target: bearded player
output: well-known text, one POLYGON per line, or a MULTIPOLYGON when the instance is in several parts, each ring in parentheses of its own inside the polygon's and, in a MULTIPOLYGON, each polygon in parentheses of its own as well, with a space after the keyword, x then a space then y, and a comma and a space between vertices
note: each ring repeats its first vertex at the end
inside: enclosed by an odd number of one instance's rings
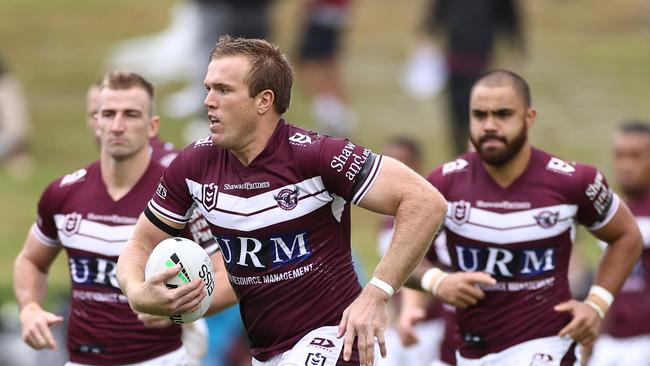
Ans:
POLYGON ((484 75, 473 87, 470 100, 470 123, 471 141, 476 150, 433 170, 428 179, 448 199, 449 207, 444 227, 454 272, 446 273, 437 268, 417 272, 411 285, 433 293, 442 300, 457 307, 458 365, 577 365, 579 354, 576 344, 590 345, 596 339, 602 319, 638 258, 642 248, 641 235, 628 208, 608 186, 603 174, 589 165, 569 163, 530 145, 527 133, 536 120, 536 110, 532 107, 529 87, 523 78, 509 71, 499 70, 484 75), (608 244, 587 299, 582 301, 571 299, 567 277, 568 264, 577 223, 584 225, 594 236, 608 244), (476 280, 491 276, 495 283, 476 285, 476 280))

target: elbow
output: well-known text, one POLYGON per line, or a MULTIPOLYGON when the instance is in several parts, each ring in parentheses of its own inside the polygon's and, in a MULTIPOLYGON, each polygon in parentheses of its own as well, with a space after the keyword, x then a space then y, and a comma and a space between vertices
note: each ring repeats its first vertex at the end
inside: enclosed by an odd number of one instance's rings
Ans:
POLYGON ((431 207, 435 218, 439 221, 443 220, 447 212, 448 208, 448 204, 446 200, 440 192, 435 188, 431 186, 431 190, 430 199, 431 200, 430 207, 431 207))

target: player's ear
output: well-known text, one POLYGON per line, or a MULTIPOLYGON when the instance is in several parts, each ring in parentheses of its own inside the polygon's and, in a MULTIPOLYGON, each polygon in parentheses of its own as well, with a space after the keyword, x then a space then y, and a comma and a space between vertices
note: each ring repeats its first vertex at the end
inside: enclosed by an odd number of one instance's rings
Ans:
POLYGON ((536 119, 536 113, 537 115, 536 109, 532 108, 534 107, 529 107, 526 111, 525 117, 525 121, 527 128, 531 128, 534 123, 536 119))
POLYGON ((149 125, 149 138, 152 138, 158 135, 160 123, 160 119, 158 115, 151 117, 149 125))
POLYGON ((267 89, 260 92, 255 98, 257 109, 257 114, 265 114, 268 110, 272 109, 275 98, 274 91, 267 89))

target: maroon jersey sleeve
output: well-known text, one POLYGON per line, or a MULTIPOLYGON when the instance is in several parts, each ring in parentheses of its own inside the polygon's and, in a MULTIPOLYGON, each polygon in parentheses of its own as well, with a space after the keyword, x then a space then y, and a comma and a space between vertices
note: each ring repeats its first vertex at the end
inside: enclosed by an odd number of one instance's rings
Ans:
POLYGON ((382 156, 374 154, 371 150, 355 144, 347 140, 338 138, 325 137, 320 147, 320 154, 319 159, 320 173, 324 184, 328 191, 337 195, 355 204, 359 203, 370 189, 378 177, 382 161, 382 156))
POLYGON ((602 173, 593 167, 586 165, 577 165, 576 169, 579 174, 575 174, 578 181, 576 196, 578 207, 577 218, 579 222, 591 230, 596 230, 606 225, 611 219, 618 208, 619 202, 619 198, 610 188, 605 178, 602 173))
POLYGON ((185 156, 185 151, 179 154, 166 169, 161 179, 153 198, 149 202, 147 208, 160 216, 177 223, 182 224, 187 224, 191 217, 193 201, 185 180, 188 176, 189 165, 185 156))
POLYGON ((54 246, 60 246, 60 242, 58 238, 58 233, 54 216, 56 212, 59 212, 59 203, 63 200, 57 199, 57 191, 60 185, 60 180, 56 180, 47 187, 42 194, 38 203, 37 210, 37 218, 36 222, 32 227, 32 231, 40 241, 46 244, 54 246))
POLYGON ((442 173, 442 169, 443 168, 439 167, 435 169, 425 178, 432 184, 432 185, 442 193, 444 190, 444 179, 442 173))
POLYGON ((197 208, 193 211, 189 221, 181 233, 182 236, 195 242, 205 249, 208 254, 211 255, 215 253, 220 249, 211 232, 207 221, 197 208))

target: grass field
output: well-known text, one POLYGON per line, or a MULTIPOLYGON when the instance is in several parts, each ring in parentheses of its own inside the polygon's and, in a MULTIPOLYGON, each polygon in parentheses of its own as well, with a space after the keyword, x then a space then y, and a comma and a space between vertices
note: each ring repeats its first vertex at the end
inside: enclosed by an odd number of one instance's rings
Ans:
MULTIPOLYGON (((0 168, 0 246, 0 268, 9 271, 35 215, 35 206, 40 193, 49 181, 97 158, 97 152, 84 126, 84 96, 86 88, 104 72, 107 53, 117 41, 162 30, 169 19, 170 0, 110 1, 58 0, 3 0, 0 4, 0 53, 22 81, 29 103, 33 130, 31 146, 36 165, 29 177, 17 178, 0 168)), ((641 0, 621 0, 614 3, 602 0, 556 1, 529 1, 524 4, 529 45, 525 60, 501 53, 498 64, 522 73, 530 82, 539 117, 531 135, 534 144, 570 160, 578 160, 597 165, 610 173, 608 150, 611 132, 620 120, 631 117, 650 119, 649 87, 650 79, 650 4, 641 0)), ((360 122, 355 141, 380 151, 386 137, 395 133, 410 133, 426 144, 426 162, 430 167, 449 158, 442 96, 431 102, 414 101, 405 96, 398 85, 403 61, 413 40, 413 31, 424 1, 359 0, 355 6, 354 21, 346 40, 345 67, 350 92, 360 122)), ((374 245, 375 217, 359 210, 354 210, 354 244, 370 269, 376 260, 374 245)), ((279 1, 274 12, 277 42, 285 49, 291 49, 295 36, 296 1, 279 1)), ((299 79, 287 120, 308 126, 312 125, 299 79)), ((66 291, 68 281, 64 261, 60 257, 52 271, 51 286, 58 291, 66 291)), ((163 117, 162 137, 178 143, 183 121, 163 117)), ((0 281, 0 302, 11 296, 11 276, 1 276, 0 281)))

